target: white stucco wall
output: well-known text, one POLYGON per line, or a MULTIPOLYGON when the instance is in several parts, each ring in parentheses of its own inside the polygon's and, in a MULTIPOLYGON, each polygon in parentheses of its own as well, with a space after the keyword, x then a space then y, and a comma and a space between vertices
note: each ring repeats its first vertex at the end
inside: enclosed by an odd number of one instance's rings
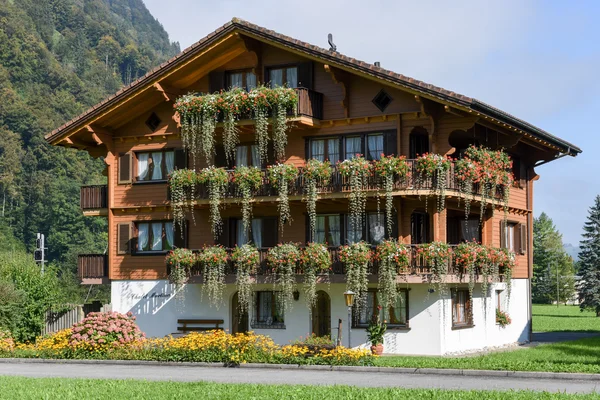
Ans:
MULTIPOLYGON (((450 300, 444 300, 445 324, 440 312, 442 303, 437 293, 428 293, 429 286, 425 284, 409 285, 409 330, 389 329, 385 336, 385 353, 432 355, 483 348, 526 340, 527 326, 528 289, 527 280, 513 280, 512 294, 508 310, 513 320, 511 325, 503 329, 495 324, 495 301, 494 296, 488 298, 487 304, 488 310, 486 321, 484 317, 480 288, 476 287, 474 295, 474 328, 452 331, 450 300)), ((235 285, 227 285, 224 294, 224 301, 219 309, 209 306, 207 297, 201 295, 201 285, 191 284, 184 287, 183 292, 176 296, 174 286, 164 280, 154 281, 112 281, 112 300, 113 310, 124 313, 130 311, 134 314, 141 329, 149 336, 162 336, 177 332, 177 319, 184 318, 211 319, 224 319, 224 329, 230 329, 232 318, 231 300, 236 290, 235 285)), ((301 287, 299 287, 300 297, 298 301, 294 301, 292 309, 285 315, 285 329, 253 329, 257 333, 271 336, 276 343, 285 344, 311 332, 311 320, 301 287)), ((316 288, 328 293, 331 300, 331 330, 333 339, 337 338, 338 318, 343 320, 343 337, 342 344, 347 346, 348 313, 344 301, 343 293, 346 289, 345 284, 321 284, 316 288)), ((366 331, 362 328, 352 330, 352 347, 366 346, 366 331)), ((256 290, 272 290, 273 285, 256 285, 256 290)))

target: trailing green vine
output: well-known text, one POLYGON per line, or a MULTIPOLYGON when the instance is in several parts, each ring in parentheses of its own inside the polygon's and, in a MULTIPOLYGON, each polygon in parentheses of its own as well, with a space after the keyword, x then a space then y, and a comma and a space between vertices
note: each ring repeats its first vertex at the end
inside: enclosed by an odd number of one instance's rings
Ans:
POLYGON ((165 259, 166 266, 169 271, 169 281, 176 286, 177 292, 188 281, 191 269, 196 262, 196 256, 191 250, 180 248, 170 251, 167 255, 165 259))
POLYGON ((373 255, 370 246, 363 241, 340 247, 339 252, 339 258, 346 268, 346 286, 347 290, 356 293, 355 298, 355 305, 361 310, 365 305, 368 288, 368 267, 373 255))
POLYGON ((356 157, 351 159, 345 160, 338 164, 338 168, 343 177, 347 179, 350 186, 349 208, 350 214, 350 222, 352 227, 356 228, 361 226, 365 216, 366 200, 366 191, 368 187, 368 179, 372 172, 370 163, 362 157, 356 157))
POLYGON ((291 224, 292 220, 288 197, 290 184, 294 182, 298 175, 298 169, 292 165, 288 164, 279 164, 268 167, 268 175, 270 183, 278 190, 278 207, 280 216, 279 221, 281 233, 283 230, 285 223, 291 224))
POLYGON ((228 260, 228 255, 226 250, 221 246, 211 246, 203 249, 197 256, 198 262, 202 265, 204 289, 206 290, 208 297, 210 306, 214 306, 218 309, 222 303, 223 297, 223 291, 225 287, 225 270, 228 260))
POLYGON ((327 185, 331 179, 332 169, 329 161, 321 161, 314 159, 307 161, 302 173, 304 180, 304 185, 306 194, 307 208, 309 219, 310 238, 314 238, 316 233, 316 204, 318 197, 318 187, 327 185))
POLYGON ((255 194, 260 188, 262 184, 262 174, 260 169, 256 167, 248 167, 245 166, 241 167, 236 167, 233 173, 233 181, 236 185, 238 194, 240 198, 242 206, 242 216, 243 226, 246 233, 249 232, 251 226, 252 212, 252 199, 255 194))
MULTIPOLYGON (((377 246, 375 258, 379 261, 378 281, 378 288, 380 296, 380 305, 383 307, 384 313, 387 314, 390 307, 395 305, 399 294, 397 279, 398 274, 408 272, 409 268, 409 248, 397 239, 384 240, 384 241, 377 246)), ((384 320, 389 317, 384 314, 384 320)))
POLYGON ((285 243, 269 249, 267 257, 268 265, 272 268, 276 278, 275 285, 280 291, 279 295, 285 313, 292 308, 293 294, 296 288, 296 269, 300 260, 301 254, 300 250, 295 243, 285 243))
POLYGON ((474 184, 479 182, 481 174, 481 166, 478 162, 470 160, 468 157, 463 157, 465 158, 455 161, 455 175, 459 184, 459 189, 464 196, 465 208, 465 218, 468 219, 470 212, 470 208, 474 192, 474 184))
MULTIPOLYGON (((183 227, 185 223, 185 219, 186 213, 192 211, 192 202, 194 198, 194 192, 197 181, 197 175, 195 171, 187 169, 181 169, 179 170, 174 170, 169 176, 169 181, 171 208, 175 228, 176 226, 183 227)), ((192 218, 194 217, 193 211, 191 212, 192 218)), ((182 232, 185 230, 181 229, 179 230, 182 232)))
POLYGON ((253 281, 250 275, 255 274, 259 263, 259 252, 254 246, 247 244, 240 247, 236 247, 231 254, 231 259, 236 268, 236 282, 238 294, 238 305, 240 313, 241 314, 248 312, 252 303, 252 287, 253 281))
POLYGON ((208 189, 210 212, 209 220, 211 227, 211 232, 215 238, 219 236, 222 230, 222 220, 220 212, 220 208, 221 200, 225 195, 228 183, 228 173, 222 168, 209 167, 202 170, 198 174, 198 182, 206 185, 208 189))
POLYGON ((440 296, 444 296, 447 290, 446 283, 446 278, 451 260, 452 254, 450 247, 447 243, 439 242, 432 242, 417 245, 417 254, 422 257, 425 262, 431 269, 431 277, 430 284, 432 285, 437 289, 440 296))
POLYGON ((328 273, 330 271, 332 264, 331 256, 327 248, 324 244, 311 242, 307 244, 301 255, 300 264, 302 267, 304 275, 304 290, 307 307, 311 310, 315 306, 317 297, 316 292, 317 275, 328 273))
MULTIPOLYGON (((442 211, 445 206, 445 191, 447 187, 447 174, 452 164, 451 159, 446 156, 430 153, 426 153, 416 159, 416 169, 418 173, 418 183, 421 187, 423 180, 430 180, 435 186, 432 191, 437 194, 437 210, 442 211)), ((427 208, 427 198, 426 200, 426 210, 427 208)))
POLYGON ((387 156, 375 161, 373 167, 375 172, 379 178, 385 192, 386 202, 385 201, 386 215, 386 220, 387 236, 392 237, 393 217, 393 193, 395 178, 403 179, 407 177, 409 173, 409 166, 404 156, 397 157, 395 156, 387 156))

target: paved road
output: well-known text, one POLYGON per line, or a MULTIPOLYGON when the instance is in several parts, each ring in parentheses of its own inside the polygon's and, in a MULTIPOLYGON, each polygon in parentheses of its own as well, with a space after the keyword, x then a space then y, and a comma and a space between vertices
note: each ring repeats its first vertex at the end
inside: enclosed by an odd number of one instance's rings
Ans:
POLYGON ((291 370, 236 368, 214 368, 187 366, 146 366, 87 364, 19 363, 0 363, 0 375, 35 377, 97 378, 114 379, 136 379, 186 381, 208 381, 228 383, 291 384, 324 385, 336 384, 369 387, 391 387, 490 390, 528 390, 575 393, 600 392, 600 381, 587 381, 544 379, 534 379, 491 377, 385 373, 369 373, 337 371, 291 370))

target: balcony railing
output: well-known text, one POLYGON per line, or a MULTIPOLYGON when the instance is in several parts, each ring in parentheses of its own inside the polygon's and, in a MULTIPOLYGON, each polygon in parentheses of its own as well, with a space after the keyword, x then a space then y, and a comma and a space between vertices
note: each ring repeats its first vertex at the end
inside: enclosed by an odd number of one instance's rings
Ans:
POLYGON ((89 186, 82 186, 80 190, 80 208, 85 211, 86 210, 91 210, 107 208, 108 204, 107 200, 108 198, 107 194, 108 190, 107 185, 93 185, 89 186))
POLYGON ((90 279, 97 279, 108 278, 108 257, 104 254, 83 254, 78 256, 78 265, 77 272, 78 276, 81 280, 90 279))
MULTIPOLYGON (((396 175, 393 187, 394 191, 405 190, 431 190, 437 187, 438 176, 427 178, 418 173, 416 166, 416 160, 407 160, 409 167, 409 176, 402 178, 396 175)), ((351 190, 349 179, 343 176, 337 167, 333 167, 333 171, 329 184, 320 186, 317 189, 320 194, 334 193, 339 192, 350 192, 351 190)), ((270 182, 266 169, 262 171, 262 184, 255 194, 254 197, 271 196, 277 196, 277 191, 270 182)), ((299 174, 295 181, 289 187, 289 195, 304 195, 307 187, 301 169, 299 174)), ((456 192, 460 190, 460 183, 456 176, 453 162, 448 172, 446 172, 446 190, 456 192)), ((229 183, 225 193, 224 198, 239 198, 236 185, 233 181, 233 170, 228 170, 229 178, 229 183)), ((209 199, 208 187, 203 184, 196 185, 195 199, 209 199)), ((371 176, 368 181, 367 190, 372 191, 380 190, 377 176, 371 176)), ((481 189, 479 184, 473 184, 473 194, 481 194, 481 189)), ((501 190, 496 189, 493 194, 487 195, 497 198, 501 198, 502 194, 501 190)))

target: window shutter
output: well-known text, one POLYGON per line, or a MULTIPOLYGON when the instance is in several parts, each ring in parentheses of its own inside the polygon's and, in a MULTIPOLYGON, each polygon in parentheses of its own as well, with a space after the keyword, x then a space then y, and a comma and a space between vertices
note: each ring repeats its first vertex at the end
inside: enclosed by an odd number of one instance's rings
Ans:
POLYGON ((222 145, 219 145, 215 146, 215 166, 221 168, 228 168, 229 166, 227 162, 227 161, 224 148, 222 145))
POLYGON ((313 62, 306 62, 298 64, 298 87, 303 87, 309 89, 313 88, 313 62))
POLYGON ((278 242, 278 219, 274 217, 273 218, 264 218, 262 225, 262 242, 263 247, 275 247, 278 242))
POLYGON ((392 222, 392 238, 394 239, 398 239, 399 235, 398 228, 398 215, 396 210, 394 210, 392 214, 393 221, 392 222))
POLYGON ((209 75, 209 91, 212 93, 217 92, 223 89, 225 89, 225 72, 223 71, 212 71, 209 75))
POLYGON ((131 239, 132 223, 118 223, 117 226, 117 254, 123 255, 124 254, 129 254, 131 251, 131 239))
POLYGON ((183 149, 176 149, 175 152, 175 169, 179 170, 187 168, 187 152, 183 149))
POLYGON ((395 131, 389 131, 391 132, 386 132, 384 138, 384 152, 386 156, 388 156, 393 155, 393 156, 397 155, 397 132, 395 131))
POLYGON ((189 224, 185 221, 184 221, 182 226, 178 224, 177 225, 174 231, 174 244, 175 248, 187 248, 188 244, 188 228, 189 224))
POLYGON ((305 138, 305 160, 309 160, 311 158, 310 149, 310 140, 309 138, 305 138))
POLYGON ((521 224, 519 225, 520 229, 520 252, 521 254, 525 254, 527 250, 528 244, 528 238, 527 225, 525 224, 521 224))
POLYGON ((501 222, 500 220, 500 247, 503 248, 508 248, 506 240, 507 238, 507 228, 506 221, 502 220, 501 222))
POLYGON ((513 247, 514 251, 517 255, 521 253, 521 224, 515 224, 513 228, 514 230, 513 243, 513 247))
POLYGON ((132 155, 129 151, 128 153, 121 153, 119 156, 118 169, 119 167, 118 176, 118 184, 128 184, 132 182, 132 166, 133 162, 132 159, 132 155))
POLYGON ((228 219, 224 219, 223 222, 222 231, 218 238, 215 240, 216 244, 220 245, 226 248, 234 247, 232 242, 230 242, 230 231, 234 231, 235 233, 235 229, 232 229, 231 225, 236 222, 235 221, 235 220, 228 219))
POLYGON ((525 188, 527 183, 527 171, 523 162, 521 161, 520 160, 519 169, 519 184, 520 188, 525 188))

